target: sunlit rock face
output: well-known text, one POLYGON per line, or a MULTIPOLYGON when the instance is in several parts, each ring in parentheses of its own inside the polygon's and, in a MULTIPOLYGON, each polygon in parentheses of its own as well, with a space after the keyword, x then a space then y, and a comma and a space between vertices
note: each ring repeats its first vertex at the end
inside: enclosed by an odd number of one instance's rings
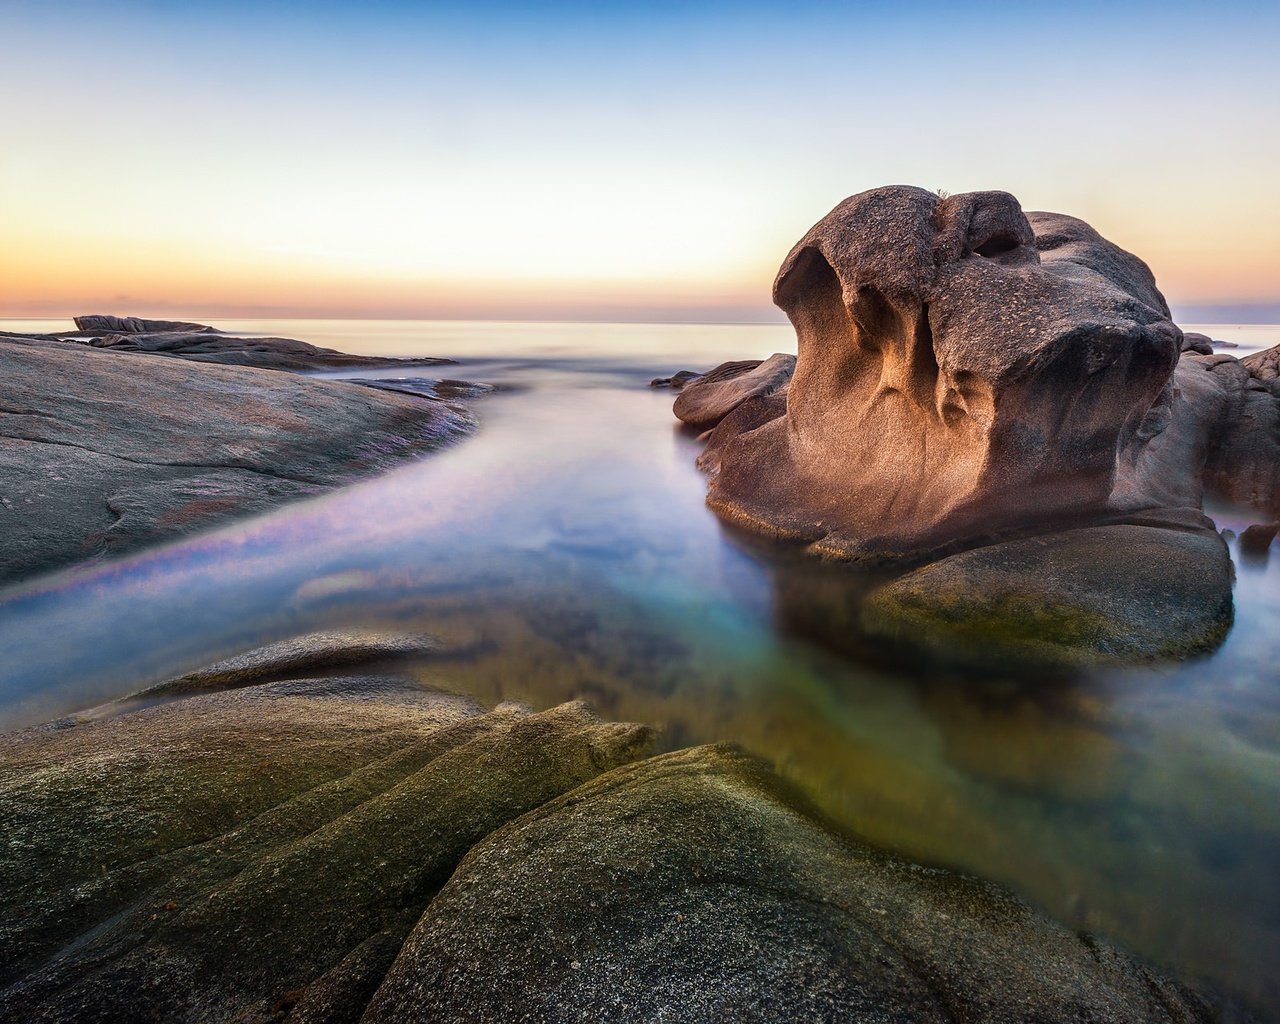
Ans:
POLYGON ((823 553, 845 558, 912 559, 975 539, 1106 512, 1116 481, 1118 453, 1137 438, 1177 365, 1182 339, 1146 265, 1074 218, 1053 214, 1024 214, 1013 196, 996 191, 941 198, 917 187, 885 187, 846 199, 806 234, 783 262, 773 294, 797 329, 799 357, 783 403, 772 397, 744 402, 714 432, 703 465, 712 472, 709 501, 727 519, 780 536, 812 543, 823 553))

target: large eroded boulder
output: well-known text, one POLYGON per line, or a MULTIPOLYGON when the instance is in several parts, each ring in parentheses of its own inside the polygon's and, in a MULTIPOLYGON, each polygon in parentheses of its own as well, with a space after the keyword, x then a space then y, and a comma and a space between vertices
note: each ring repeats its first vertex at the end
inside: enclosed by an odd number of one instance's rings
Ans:
POLYGON ((1024 215, 1013 197, 999 191, 941 198, 918 188, 876 189, 845 201, 811 230, 784 261, 775 284, 775 299, 797 327, 798 355, 783 414, 755 428, 713 437, 717 468, 710 486, 710 503, 730 520, 817 545, 831 555, 877 559, 911 557, 967 540, 1103 509, 1113 489, 1117 456, 1162 393, 1179 357, 1180 335, 1145 263, 1106 241, 1080 220, 1051 214, 1024 215))

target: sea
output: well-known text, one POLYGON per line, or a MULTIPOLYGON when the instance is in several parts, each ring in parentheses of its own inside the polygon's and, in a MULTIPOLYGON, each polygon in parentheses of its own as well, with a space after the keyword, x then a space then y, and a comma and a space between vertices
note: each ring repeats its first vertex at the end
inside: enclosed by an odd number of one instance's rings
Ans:
MULTIPOLYGON (((542 707, 583 698, 606 718, 657 724, 661 749, 730 740, 770 761, 844 829, 917 860, 994 880, 1075 929, 1094 931, 1147 960, 1247 1002, 1263 1020, 1280 1018, 1280 560, 1236 559, 1235 624, 1219 651, 1175 666, 1079 671, 1066 677, 1013 669, 985 674, 898 657, 859 634, 851 571, 779 553, 723 527, 704 505, 705 482, 693 464, 700 446, 671 417, 671 392, 649 387, 650 378, 795 348, 789 326, 317 320, 214 320, 225 330, 298 338, 356 354, 453 357, 457 366, 325 374, 338 377, 443 375, 498 387, 471 405, 480 427, 463 441, 375 479, 112 562, 58 573, 0 591, 0 730, 24 727, 96 705, 235 653, 310 631, 344 629, 431 634, 440 648, 405 667, 421 684, 542 707)), ((1280 326, 1189 325, 1243 355, 1280 343, 1280 326)), ((1214 520, 1238 533, 1258 515, 1215 505, 1214 520)), ((0 331, 68 330, 67 321, 0 321, 0 331)))

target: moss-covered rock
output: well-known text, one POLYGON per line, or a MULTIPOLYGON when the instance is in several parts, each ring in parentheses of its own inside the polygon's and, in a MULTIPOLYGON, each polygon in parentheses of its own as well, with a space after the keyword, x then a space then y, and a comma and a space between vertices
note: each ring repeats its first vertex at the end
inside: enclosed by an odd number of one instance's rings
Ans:
POLYGON ((1062 665, 1139 662, 1181 658, 1212 650, 1223 641, 1232 621, 1232 567, 1223 539, 1211 530, 1178 530, 1126 524, 1077 529, 982 547, 944 558, 879 587, 868 596, 862 611, 863 624, 873 634, 897 638, 947 659, 987 665, 1005 660, 1062 665))
POLYGON ((1209 1011, 1198 998, 1102 943, 1054 924, 995 886, 948 872, 926 869, 839 835, 815 818, 765 765, 729 747, 699 747, 620 767, 504 827, 471 851, 415 928, 362 1020, 368 1024, 423 1021, 851 1021, 1116 1022, 1209 1020, 1209 1011))
POLYGON ((0 764, 0 875, 5 879, 0 934, 0 1020, 268 1021, 296 1004, 314 1007, 364 1002, 427 902, 470 847, 500 825, 644 751, 650 732, 640 727, 602 723, 578 703, 538 713, 507 704, 488 712, 467 699, 388 679, 330 679, 268 684, 182 700, 89 725, 19 734, 5 743, 0 764))

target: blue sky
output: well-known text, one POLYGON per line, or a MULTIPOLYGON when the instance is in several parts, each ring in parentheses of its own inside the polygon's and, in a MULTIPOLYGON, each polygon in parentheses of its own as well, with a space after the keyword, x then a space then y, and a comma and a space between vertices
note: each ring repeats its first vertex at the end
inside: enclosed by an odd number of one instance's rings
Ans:
POLYGON ((4 48, 0 196, 12 243, 1 257, 0 313, 33 313, 126 295, 149 307, 234 312, 741 318, 769 317, 768 282, 792 241, 844 195, 894 181, 950 191, 1003 187, 1032 208, 1079 215, 1151 263, 1174 306, 1264 310, 1280 300, 1280 208, 1272 189, 1280 156, 1280 4, 1021 3, 785 4, 33 3, 0 1, 4 48))

